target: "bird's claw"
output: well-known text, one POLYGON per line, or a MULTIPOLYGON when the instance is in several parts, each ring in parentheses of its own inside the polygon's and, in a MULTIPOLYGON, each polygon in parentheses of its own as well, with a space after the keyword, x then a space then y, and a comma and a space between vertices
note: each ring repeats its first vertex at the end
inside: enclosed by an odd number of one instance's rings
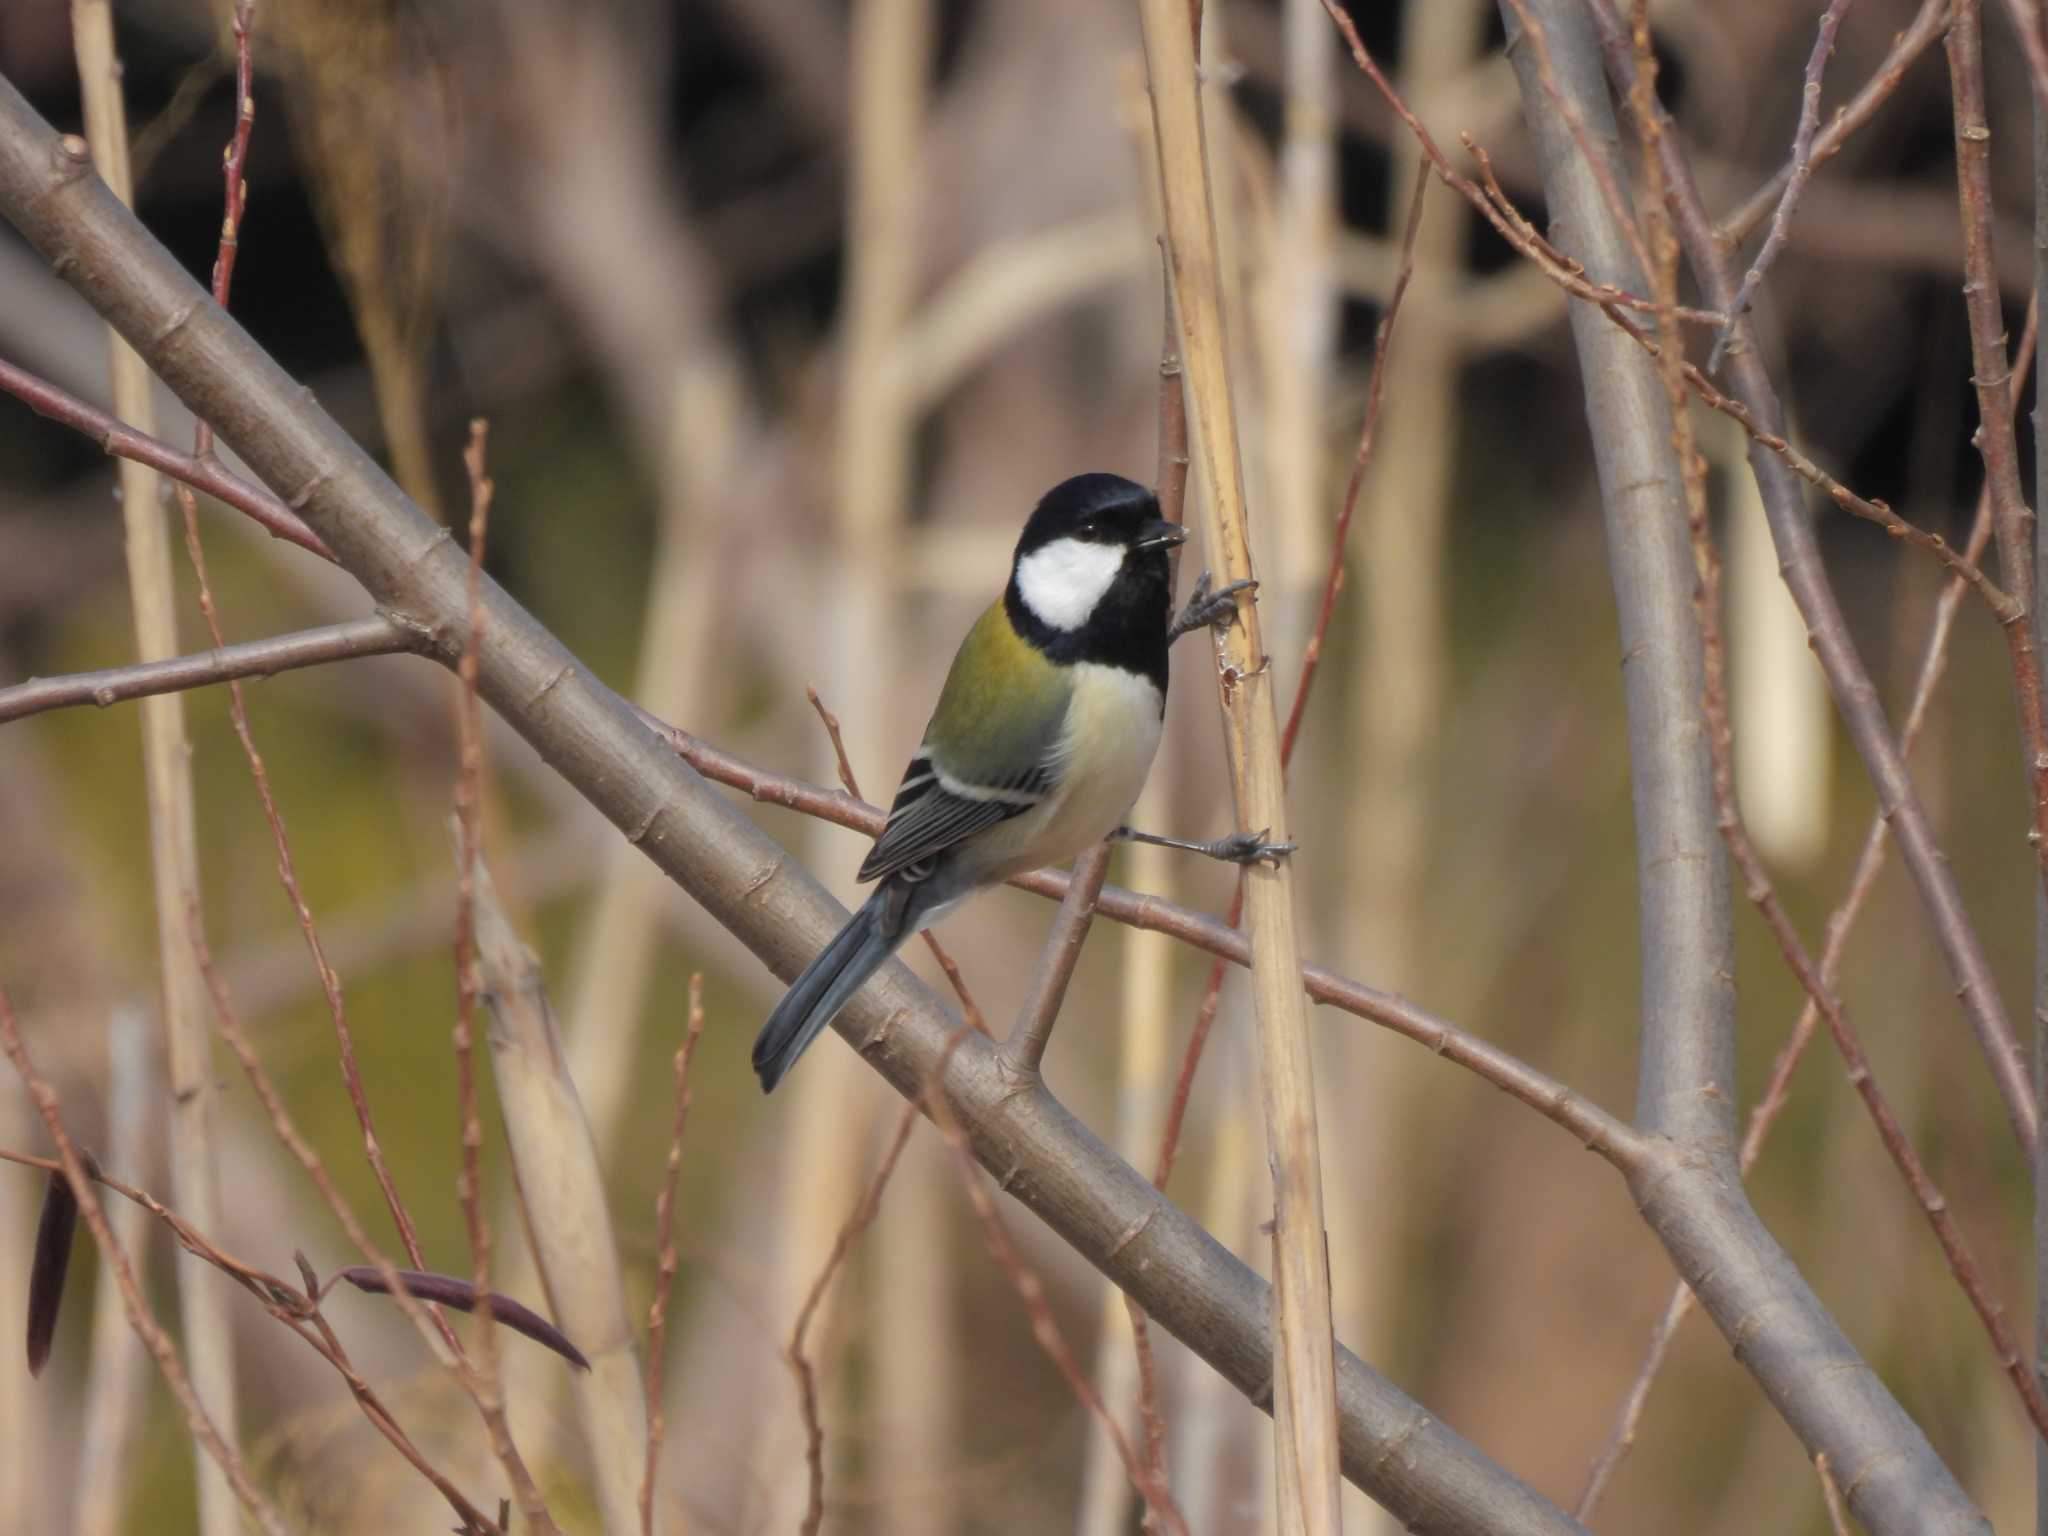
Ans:
POLYGON ((1213 857, 1223 861, 1246 865, 1262 862, 1276 865, 1298 848, 1294 842, 1272 842, 1267 840, 1271 830, 1269 826, 1256 833, 1240 832, 1216 840, 1209 849, 1213 857))
POLYGON ((1230 583, 1219 589, 1211 589, 1211 572, 1203 570, 1187 602, 1169 626, 1169 642, 1199 629, 1219 627, 1227 623, 1236 613, 1235 599, 1239 594, 1257 590, 1258 580, 1248 578, 1230 583))

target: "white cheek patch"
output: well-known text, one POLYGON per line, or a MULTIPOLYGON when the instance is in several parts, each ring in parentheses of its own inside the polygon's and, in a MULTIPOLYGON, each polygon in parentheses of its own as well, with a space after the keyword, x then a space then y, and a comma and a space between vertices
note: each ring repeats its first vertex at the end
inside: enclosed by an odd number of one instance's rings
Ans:
POLYGON ((1016 576, 1023 602, 1040 621, 1057 630, 1070 631, 1082 626, 1121 571, 1125 553, 1123 546, 1062 538, 1035 550, 1018 563, 1016 576))

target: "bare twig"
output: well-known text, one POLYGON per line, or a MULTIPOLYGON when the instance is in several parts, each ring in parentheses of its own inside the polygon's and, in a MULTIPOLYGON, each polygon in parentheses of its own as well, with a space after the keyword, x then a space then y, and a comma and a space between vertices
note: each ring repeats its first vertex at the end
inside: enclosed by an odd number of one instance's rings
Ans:
POLYGON ((1137 1455, 1117 1418, 1108 1411, 1054 1319, 1040 1277, 1020 1256, 977 1170, 968 1140, 940 1085, 945 1061, 943 1055, 927 1084, 923 1104, 953 1152, 965 1190, 982 1229, 988 1250, 1016 1291, 1030 1319, 1034 1338, 1056 1367, 1077 1399, 1111 1438, 1131 1480, 1150 1509, 1177 1536, 1189 1536, 1187 1524, 1169 1490, 1154 1478, 1147 1464, 1137 1455))
POLYGON ((1789 235, 1791 219, 1813 167, 1824 72, 1835 45, 1835 37, 1852 0, 1830 0, 1818 25, 1816 40, 1804 72, 1801 107, 1795 130, 1787 181, 1772 218, 1769 234, 1737 291, 1727 323, 1716 339, 1707 364, 1708 373, 1718 368, 1723 352, 1733 338, 1736 319, 1746 314, 1768 270, 1785 245, 1789 235))
POLYGON ((507 1474, 524 1516, 536 1531, 553 1532, 556 1528, 538 1487, 515 1445, 505 1407, 500 1353, 491 1310, 492 1237, 482 1185, 482 1137, 474 1059, 474 1021, 481 984, 477 948, 478 828, 483 772, 482 726, 477 693, 478 656, 485 631, 481 594, 482 568, 494 487, 486 468, 488 424, 478 417, 472 420, 463 462, 472 494, 465 593, 465 642, 456 668, 461 685, 457 711, 459 762, 454 795, 459 844, 454 954, 457 985, 457 1016, 452 1036, 458 1075, 458 1109, 461 1158, 458 1188, 470 1244, 480 1324, 474 1361, 475 1397, 490 1435, 493 1450, 507 1474))
POLYGON ((831 1282, 863 1233, 872 1225, 917 1117, 917 1103, 905 1103, 891 1140, 872 1179, 834 1239, 823 1267, 814 1279, 799 1310, 783 1355, 795 1378, 806 1439, 807 1503, 801 1529, 804 1536, 816 1536, 823 1519, 824 1456, 816 1372, 805 1351, 810 1326, 831 1282))
POLYGON ((197 1442, 218 1468, 234 1495, 268 1536, 285 1536, 286 1528, 277 1510, 255 1485, 239 1453, 211 1418, 187 1375, 173 1343, 152 1314, 127 1257, 115 1241, 82 1156, 63 1124, 59 1096, 34 1068, 5 990, 0 988, 0 1044, 22 1080, 57 1147, 63 1171, 104 1262, 112 1268, 133 1328, 153 1355, 197 1442))
MULTIPOLYGON (((1350 19, 1333 0, 1323 0, 1359 65, 1416 137, 1435 175, 1473 205, 1511 246, 1564 291, 1599 308, 1609 320, 1653 356, 1660 355, 1660 343, 1625 311, 1636 309, 1655 311, 1660 307, 1611 284, 1596 283, 1585 276, 1583 265, 1550 244, 1507 198, 1492 175, 1489 155, 1468 135, 1460 136, 1482 171, 1479 183, 1457 172, 1428 131, 1377 66, 1350 19)), ((1883 503, 1858 496, 1793 447, 1778 428, 1774 396, 1770 413, 1754 410, 1739 388, 1734 399, 1715 388, 1695 365, 1685 363, 1685 380, 1707 405, 1733 418, 1755 442, 1783 460, 1793 472, 1827 493, 1843 510, 1881 525, 1895 537, 1921 549, 1967 577, 2002 623, 2018 611, 2012 598, 1973 564, 1962 559, 1944 540, 1912 525, 1883 503)), ((1724 325, 1723 312, 1691 312, 1664 306, 1680 319, 1699 318, 1724 325)), ((1510 11, 1529 0, 1503 0, 1510 11)), ((1611 18, 1608 0, 1595 0, 1611 18)))
MULTIPOLYGON (((1809 171, 1816 170, 1839 153, 1851 136, 1875 115, 1897 88, 1909 68, 1947 29, 1951 0, 1923 0, 1911 23, 1897 34, 1884 60, 1866 83, 1816 134, 1808 161, 1809 171)), ((1794 166, 1788 162, 1716 226, 1716 238, 1731 249, 1771 214, 1792 178, 1794 166)))
MULTIPOLYGON (((1720 567, 1702 495, 1690 499, 1689 520, 1699 575, 1694 605, 1706 658, 1703 704, 1708 728, 1718 829, 1744 882, 1745 893, 1761 913, 1791 972, 1822 1015, 1848 1070, 1849 1081, 1864 1102, 1883 1145, 1925 1214, 1954 1276, 1989 1337, 1999 1365, 2011 1379, 2037 1432, 2048 1438, 2048 1407, 2007 1322, 2003 1306, 1992 1293, 1947 1205, 1878 1084, 1867 1057, 1832 988, 1824 982, 1785 911, 1741 819, 1734 785, 1733 740, 1724 684, 1724 644, 1719 617, 1720 567)), ((1647 28, 1637 25, 1639 59, 1647 50, 1647 28)), ((1671 390, 1682 401, 1682 388, 1674 378, 1671 390)), ((1653 169, 1657 163, 1653 152, 1645 161, 1653 169)))
POLYGON ((332 561, 333 553, 275 495, 241 478, 214 459, 184 453, 98 409, 12 363, 0 359, 0 390, 17 397, 41 416, 69 427, 95 440, 105 453, 151 468, 168 477, 184 483, 247 515, 273 535, 332 561))
MULTIPOLYGON (((151 1194, 103 1171, 87 1150, 78 1150, 85 1177, 159 1220, 188 1254, 210 1265, 252 1295, 266 1310, 335 1367, 375 1428, 442 1493, 464 1524, 461 1531, 482 1536, 504 1536, 503 1526, 486 1518, 422 1454, 354 1366, 319 1308, 323 1287, 302 1254, 296 1256, 305 1286, 301 1292, 276 1276, 235 1257, 151 1194)), ((339 1272, 332 1280, 346 1279, 364 1291, 395 1295, 403 1306, 422 1311, 412 1291, 435 1292, 448 1304, 466 1308, 475 1299, 469 1283, 444 1276, 397 1272, 403 1277, 388 1279, 374 1267, 339 1272)), ((0 1148, 0 1161, 49 1171, 55 1179, 66 1179, 64 1161, 0 1148)), ((571 1343, 542 1320, 527 1314, 533 1337, 577 1363, 581 1360, 571 1343)))
MULTIPOLYGON (((1980 422, 1975 440, 1984 461, 2002 577, 2017 610, 2005 623, 2023 757, 2030 788, 2029 836, 2040 872, 2048 877, 2048 726, 2041 687, 2033 583, 2035 517, 2021 487, 2012 384, 1992 248, 1993 211, 1988 127, 1984 95, 1980 0, 1955 0, 1954 21, 1945 43, 1952 83, 1959 197, 1964 239, 1964 284, 1980 422)), ((2046 71, 2037 5, 2016 6, 2015 20, 2029 40, 2028 55, 2046 71)))
POLYGON ((1035 968, 1015 1024, 1001 1047, 1002 1058, 1015 1070, 1035 1074, 1040 1071, 1043 1057, 1092 921, 1108 868, 1111 846, 1105 841, 1085 851, 1075 862, 1071 879, 1035 968))
MULTIPOLYGON (((451 1371, 472 1402, 477 1400, 475 1371, 443 1316, 427 1306, 402 1282, 402 1273, 375 1244, 334 1181, 322 1158, 298 1129, 243 1031, 225 980, 195 926, 197 960, 212 997, 218 1032, 237 1058, 280 1144, 294 1157, 351 1243, 370 1261, 370 1268, 440 1364, 451 1371)), ((436 1485, 467 1520, 473 1514, 482 1528, 492 1528, 398 1431, 396 1422, 355 1374, 323 1319, 313 1323, 329 1347, 326 1351, 349 1383, 366 1416, 436 1485)), ((173 1228, 186 1243, 185 1234, 173 1220, 173 1228)), ((308 1285, 308 1294, 317 1297, 318 1286, 308 1285)))
POLYGON ((420 639, 380 616, 338 623, 164 660, 31 680, 0 689, 0 723, 54 710, 88 704, 102 709, 122 701, 193 689, 244 677, 267 677, 286 671, 351 659, 417 650, 420 639))
POLYGON ((674 1118, 656 1210, 657 1264, 654 1295, 650 1305, 648 1321, 646 1407, 647 1433, 644 1474, 640 1495, 640 1517, 643 1536, 654 1536, 654 1505, 660 1452, 664 1431, 662 1386, 665 1362, 667 1312, 678 1261, 674 1230, 674 1213, 680 1173, 682 1141, 691 1103, 690 1071, 703 1027, 702 972, 695 972, 690 979, 687 1027, 684 1042, 674 1056, 674 1118))
MULTIPOLYGON (((1799 491, 1782 462, 1767 452, 1750 455, 1786 580, 1851 736, 1866 766, 1956 984, 1957 993, 1996 1083, 2017 1140, 2031 1157, 2037 1135, 2030 1076, 1977 934, 1963 906, 1952 869, 1942 854, 1822 563, 1799 491)), ((1657 143, 1665 165, 1677 231, 1689 263, 1710 299, 1731 299, 1736 284, 1724 252, 1716 243, 1688 160, 1666 122, 1657 143)), ((1777 395, 1760 356, 1740 335, 1729 365, 1736 392, 1760 427, 1776 433, 1783 418, 1777 395)), ((1624 83, 1633 78, 1626 36, 1609 0, 1586 0, 1611 74, 1624 83)), ((1652 101, 1649 108, 1664 122, 1663 109, 1652 101)))
MULTIPOLYGON (((1487 1042, 1401 999, 1312 964, 1300 971, 1306 996, 1396 1031, 1473 1072, 1570 1131, 1581 1142, 1619 1166, 1627 1165, 1639 1152, 1632 1128, 1560 1083, 1487 1042)), ((679 729, 653 722, 676 753, 702 775, 745 792, 755 799, 876 836, 886 813, 850 796, 760 769, 679 729)), ((1098 913, 1117 922, 1167 935, 1241 967, 1251 963, 1246 935, 1223 921, 1150 896, 1106 885, 1097 904, 1098 913)), ((1071 877, 1049 869, 1016 878, 1012 886, 1055 900, 1063 900, 1071 877)))

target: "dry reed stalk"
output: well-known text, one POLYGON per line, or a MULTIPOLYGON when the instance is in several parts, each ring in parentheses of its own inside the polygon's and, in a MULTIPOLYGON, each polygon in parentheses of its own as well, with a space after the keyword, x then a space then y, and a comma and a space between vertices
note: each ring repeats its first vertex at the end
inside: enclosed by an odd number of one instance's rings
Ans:
MULTIPOLYGON (((220 1204, 214 1080, 205 990, 194 957, 187 914, 196 908, 199 878, 190 751, 181 698, 171 695, 148 698, 142 705, 142 733, 170 1105, 171 1179, 174 1200, 201 1227, 218 1228, 220 1204)), ((169 539, 156 471, 125 457, 118 466, 129 578, 139 658, 146 662, 175 657, 179 651, 169 539)), ((125 110, 109 0, 74 0, 73 21, 89 145, 100 176, 124 203, 132 203, 125 110)), ((179 1288, 179 1304, 194 1391, 230 1445, 236 1438, 236 1386, 225 1296, 204 1281, 179 1288)), ((128 345, 109 329, 114 414, 145 436, 155 431, 149 370, 128 345)), ((238 1526, 235 1496, 221 1467, 195 1447, 200 1529, 206 1536, 234 1536, 238 1526)))
MULTIPOLYGON (((1316 1117, 1289 866, 1284 862, 1247 873, 1247 901, 1260 1046, 1260 1071, 1275 1195, 1276 1257, 1275 1403, 1289 1407, 1293 1443, 1276 1441, 1276 1454, 1297 1469, 1302 1497, 1301 1530, 1321 1534, 1339 1529, 1337 1437, 1330 1301, 1316 1117)), ((1160 159, 1162 189, 1197 460, 1205 473, 1204 546, 1218 585, 1253 577, 1227 359, 1216 235, 1193 42, 1185 9, 1168 0, 1140 0, 1160 159)), ((1286 839, 1288 823, 1279 756, 1279 725, 1256 606, 1241 598, 1236 618, 1215 639, 1222 711, 1239 827, 1286 839)))
POLYGON ((576 1092, 536 958, 521 940, 499 901, 487 866, 479 856, 474 869, 475 950, 489 1017, 486 1037, 518 1193, 551 1314, 590 1361, 590 1370, 574 1374, 575 1395, 591 1460, 596 1501, 608 1532, 637 1530, 646 1438, 645 1397, 596 1145, 576 1092))

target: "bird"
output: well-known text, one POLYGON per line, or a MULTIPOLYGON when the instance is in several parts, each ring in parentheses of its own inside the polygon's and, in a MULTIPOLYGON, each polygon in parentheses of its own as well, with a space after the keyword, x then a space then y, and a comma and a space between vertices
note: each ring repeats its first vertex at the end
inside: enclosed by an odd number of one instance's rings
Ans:
POLYGON ((1042 496, 1022 527, 1003 594, 974 623, 955 655, 930 721, 901 779, 882 831, 859 869, 860 882, 878 882, 872 894, 790 987, 758 1033, 751 1060, 764 1092, 772 1092, 799 1057, 874 972, 906 941, 977 892, 1024 872, 1065 861, 1112 834, 1239 860, 1277 857, 1290 849, 1246 833, 1205 844, 1135 832, 1123 825, 1145 782, 1162 734, 1170 643, 1182 633, 1229 620, 1237 594, 1257 585, 1243 580, 1211 592, 1206 572, 1183 614, 1172 616, 1173 551, 1187 536, 1180 524, 1163 519, 1153 492, 1119 475, 1097 472, 1069 477, 1042 496))

